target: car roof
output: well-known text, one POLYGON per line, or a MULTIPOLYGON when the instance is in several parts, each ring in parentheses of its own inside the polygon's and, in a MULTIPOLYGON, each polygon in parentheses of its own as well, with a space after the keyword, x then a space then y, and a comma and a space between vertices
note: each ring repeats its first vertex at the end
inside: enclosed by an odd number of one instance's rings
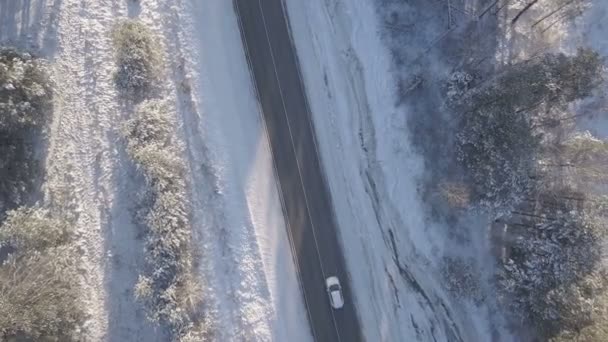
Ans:
POLYGON ((335 291, 331 291, 330 294, 332 298, 332 300, 335 306, 339 307, 343 306, 344 303, 343 302, 342 296, 339 290, 335 291))

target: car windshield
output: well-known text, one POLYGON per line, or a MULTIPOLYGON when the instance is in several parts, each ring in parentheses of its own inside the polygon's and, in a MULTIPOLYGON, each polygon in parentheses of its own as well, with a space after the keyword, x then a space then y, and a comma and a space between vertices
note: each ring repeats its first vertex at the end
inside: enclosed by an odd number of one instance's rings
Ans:
POLYGON ((338 291, 339 291, 340 287, 338 284, 334 284, 329 287, 329 288, 331 292, 338 291))

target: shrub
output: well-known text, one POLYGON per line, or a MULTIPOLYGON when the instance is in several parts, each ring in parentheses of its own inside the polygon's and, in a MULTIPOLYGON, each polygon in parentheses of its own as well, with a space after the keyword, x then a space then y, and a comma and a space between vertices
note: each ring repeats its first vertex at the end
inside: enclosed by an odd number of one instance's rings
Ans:
POLYGON ((0 48, 0 214, 7 210, 24 204, 26 196, 32 189, 39 174, 39 164, 35 156, 35 141, 41 137, 41 131, 52 109, 52 95, 51 83, 46 71, 46 67, 44 63, 28 54, 7 48, 0 48))
POLYGON ((462 97, 466 95, 470 87, 474 77, 468 73, 461 71, 455 71, 449 76, 447 83, 447 89, 446 93, 447 99, 448 104, 457 103, 462 97))
POLYGON ((31 250, 40 251, 49 248, 65 244, 68 242, 71 232, 70 228, 67 223, 59 219, 51 217, 48 211, 40 208, 27 208, 23 207, 9 212, 0 232, 0 241, 5 244, 9 244, 13 248, 20 250, 31 250))
POLYGON ((170 185, 179 186, 177 180, 182 180, 185 171, 185 167, 180 157, 181 151, 173 140, 174 128, 170 119, 171 112, 167 103, 159 100, 148 100, 143 102, 137 107, 132 120, 127 121, 123 128, 123 133, 128 140, 127 151, 130 156, 143 171, 144 175, 150 183, 162 190, 170 185))
POLYGON ((69 232, 67 223, 51 217, 47 211, 40 209, 19 209, 8 214, 8 218, 0 228, 0 246, 11 246, 11 254, 0 265, 0 336, 3 341, 16 336, 21 340, 50 341, 77 341, 76 332, 83 318, 77 283, 77 272, 75 262, 77 258, 67 243, 69 232))
MULTIPOLYGON (((76 258, 69 243, 71 232, 68 222, 54 217, 46 210, 39 208, 22 208, 7 212, 6 219, 0 227, 0 340, 35 341, 77 341, 76 332, 83 316, 75 280, 78 276, 74 262, 76 258)), ((52 109, 52 89, 44 63, 28 54, 11 49, 0 48, 0 214, 4 215, 5 210, 22 205, 32 190, 39 172, 39 164, 35 156, 35 147, 42 137, 42 132, 52 109)))
POLYGON ((167 103, 159 100, 149 100, 138 105, 134 114, 134 118, 126 123, 123 129, 123 133, 128 137, 129 149, 133 150, 145 147, 150 144, 160 144, 163 146, 170 146, 173 130, 173 126, 167 113, 170 113, 170 109, 167 103))
POLYGON ((456 298, 469 299, 473 300, 477 302, 482 300, 482 291, 480 287, 480 277, 477 271, 474 267, 475 261, 456 257, 443 257, 441 265, 441 276, 446 287, 456 298))
POLYGON ((154 82, 158 80, 159 74, 159 69, 161 64, 160 47, 154 38, 152 33, 142 22, 132 19, 128 19, 123 21, 116 25, 112 35, 117 61, 118 69, 115 75, 115 81, 117 86, 129 94, 140 94, 148 90, 154 82))
POLYGON ((13 132, 25 128, 34 126, 39 127, 45 122, 46 116, 51 106, 52 96, 52 90, 45 65, 39 60, 26 53, 22 53, 12 49, 0 48, 0 131, 13 132))
POLYGON ((81 306, 73 279, 78 276, 74 263, 74 256, 62 248, 54 248, 41 252, 34 252, 18 257, 12 257, 0 266, 0 335, 5 339, 11 336, 24 336, 37 341, 43 340, 54 341, 71 341, 76 327, 81 322, 82 314, 81 306))
POLYGON ((124 124, 123 133, 127 140, 127 152, 142 172, 146 180, 153 199, 151 206, 144 215, 144 223, 148 230, 145 247, 148 265, 140 277, 135 289, 136 297, 146 305, 149 318, 155 322, 168 324, 177 340, 185 336, 192 336, 196 320, 197 308, 201 291, 192 273, 192 251, 188 201, 186 195, 185 166, 181 158, 182 150, 173 138, 175 130, 170 119, 171 111, 166 103, 156 100, 146 100, 137 107, 133 118, 124 124))

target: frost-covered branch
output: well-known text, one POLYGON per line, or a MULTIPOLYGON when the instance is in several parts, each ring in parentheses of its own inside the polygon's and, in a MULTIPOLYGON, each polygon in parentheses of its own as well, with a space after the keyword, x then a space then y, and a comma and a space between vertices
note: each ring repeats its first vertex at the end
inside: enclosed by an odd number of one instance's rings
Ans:
POLYGON ((161 61, 160 47, 148 27, 139 21, 132 19, 121 21, 116 27, 113 32, 113 41, 116 52, 116 56, 118 69, 115 75, 115 81, 117 86, 127 94, 132 95, 141 95, 150 90, 153 84, 158 80, 161 61))
POLYGON ((22 208, 9 212, 7 219, 0 227, 0 250, 8 251, 8 257, 0 262, 0 340, 5 341, 17 337, 25 341, 79 341, 78 330, 83 318, 83 312, 80 297, 76 262, 78 258, 70 242, 71 230, 68 222, 52 216, 49 211, 38 208, 22 208))
POLYGON ((596 324, 601 318, 598 313, 606 312, 608 304, 605 300, 608 293, 608 270, 603 249, 608 237, 608 199, 604 197, 586 199, 584 195, 565 188, 539 194, 535 202, 526 206, 536 215, 514 216, 509 219, 511 225, 516 222, 526 222, 525 229, 512 228, 518 237, 509 248, 509 259, 504 260, 500 283, 506 299, 515 312, 523 313, 542 335, 552 337, 569 332, 574 332, 596 324), (567 200, 567 198, 581 197, 585 200, 567 200))
POLYGON ((507 68, 492 79, 469 90, 471 77, 464 73, 455 73, 448 82, 448 104, 461 113, 457 138, 457 157, 467 172, 473 185, 472 199, 494 206, 507 206, 532 187, 543 136, 542 128, 547 119, 545 114, 563 110, 572 102, 589 96, 602 80, 602 62, 598 54, 590 50, 580 49, 576 55, 548 54, 507 68))
POLYGON ((146 304, 149 318, 153 321, 166 324, 171 328, 176 340, 180 340, 202 329, 198 325, 198 305, 201 299, 201 291, 193 273, 193 259, 191 225, 189 215, 190 210, 185 181, 185 167, 182 157, 182 150, 174 139, 175 129, 171 120, 172 111, 165 102, 158 100, 146 100, 137 107, 133 118, 124 125, 123 131, 128 143, 127 152, 142 172, 148 184, 152 206, 146 209, 143 222, 147 228, 146 245, 146 257, 148 264, 145 270, 141 273, 135 290, 136 296, 146 304))
POLYGON ((32 189, 40 173, 37 159, 35 155, 35 143, 42 138, 42 131, 51 114, 53 94, 45 63, 27 53, 8 48, 0 48, 0 218, 5 210, 12 209, 24 204, 26 197, 32 189))

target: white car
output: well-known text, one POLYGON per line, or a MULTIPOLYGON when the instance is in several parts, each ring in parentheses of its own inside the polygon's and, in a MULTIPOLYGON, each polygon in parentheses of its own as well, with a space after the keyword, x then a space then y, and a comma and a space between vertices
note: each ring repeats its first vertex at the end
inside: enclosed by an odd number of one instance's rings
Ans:
POLYGON ((336 276, 331 276, 326 279, 326 288, 330 301, 331 306, 335 309, 339 309, 343 307, 344 303, 344 299, 343 299, 341 286, 339 280, 336 276))

